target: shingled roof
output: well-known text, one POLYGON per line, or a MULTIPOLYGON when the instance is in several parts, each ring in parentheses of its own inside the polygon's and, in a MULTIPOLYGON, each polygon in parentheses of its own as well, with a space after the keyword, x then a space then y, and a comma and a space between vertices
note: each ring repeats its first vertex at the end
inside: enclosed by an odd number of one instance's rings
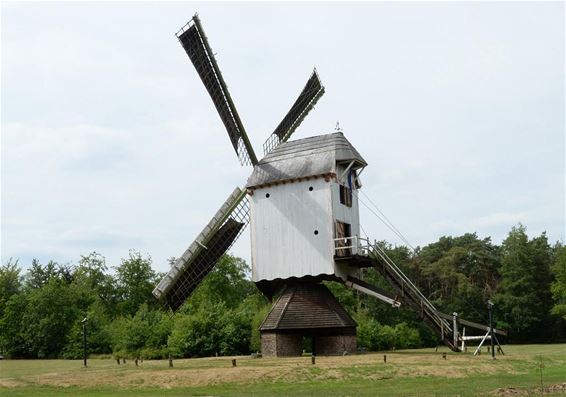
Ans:
POLYGON ((353 169, 365 167, 367 163, 341 132, 317 136, 286 142, 281 144, 268 154, 255 166, 252 174, 246 183, 248 188, 279 182, 314 176, 318 176, 335 172, 337 163, 355 161, 353 169))
POLYGON ((286 287, 286 288, 274 305, 260 327, 260 331, 268 331, 331 328, 343 328, 356 327, 356 323, 332 294, 324 285, 311 283, 297 283, 286 287))

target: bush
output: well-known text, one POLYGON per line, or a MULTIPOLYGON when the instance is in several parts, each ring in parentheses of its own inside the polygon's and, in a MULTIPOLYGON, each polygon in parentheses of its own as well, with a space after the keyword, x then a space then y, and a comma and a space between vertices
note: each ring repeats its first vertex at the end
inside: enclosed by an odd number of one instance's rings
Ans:
POLYGON ((357 336, 357 341, 358 347, 369 351, 386 350, 396 348, 400 349, 420 347, 422 344, 419 332, 418 330, 410 327, 405 323, 398 324, 394 327, 387 325, 382 325, 372 317, 368 315, 365 311, 361 311, 355 314, 355 319, 358 323, 357 336))
POLYGON ((410 327, 405 323, 401 323, 396 325, 394 330, 395 334, 395 347, 401 349, 414 348, 422 346, 420 335, 418 330, 410 327))
POLYGON ((251 317, 246 310, 228 309, 224 303, 213 303, 206 305, 201 305, 198 311, 191 315, 183 314, 176 316, 171 334, 168 340, 168 345, 172 354, 177 357, 193 357, 212 356, 216 354, 224 355, 249 354, 249 349, 251 337, 251 317))

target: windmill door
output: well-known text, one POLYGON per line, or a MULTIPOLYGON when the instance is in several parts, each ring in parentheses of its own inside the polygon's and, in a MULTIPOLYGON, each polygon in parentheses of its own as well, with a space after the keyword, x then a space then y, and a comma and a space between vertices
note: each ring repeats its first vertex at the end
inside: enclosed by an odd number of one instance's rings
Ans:
POLYGON ((351 249, 352 244, 351 233, 351 225, 340 221, 336 221, 336 254, 339 256, 347 256, 351 255, 352 250, 351 249))

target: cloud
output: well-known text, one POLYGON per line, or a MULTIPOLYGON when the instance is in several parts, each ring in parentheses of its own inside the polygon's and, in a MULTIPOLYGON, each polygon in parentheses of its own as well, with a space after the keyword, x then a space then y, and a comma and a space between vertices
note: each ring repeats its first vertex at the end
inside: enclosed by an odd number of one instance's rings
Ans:
POLYGON ((472 230, 503 226, 508 230, 519 223, 528 224, 529 218, 529 214, 526 212, 511 213, 509 212, 502 212, 498 213, 495 213, 483 216, 473 219, 469 223, 472 229, 472 230))

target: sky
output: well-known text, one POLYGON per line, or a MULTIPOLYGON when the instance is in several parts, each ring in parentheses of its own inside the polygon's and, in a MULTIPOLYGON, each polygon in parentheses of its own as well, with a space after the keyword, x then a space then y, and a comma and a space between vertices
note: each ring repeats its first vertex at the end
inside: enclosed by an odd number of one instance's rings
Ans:
MULTIPOLYGON (((132 248, 152 257, 154 270, 168 270, 167 257, 180 256, 236 186, 243 186, 252 169, 240 166, 215 108, 174 33, 197 12, 257 155, 262 155, 261 146, 293 103, 315 66, 327 91, 294 135, 294 139, 334 132, 336 123, 369 164, 362 174, 363 190, 413 245, 423 246, 443 236, 474 232, 499 244, 515 224, 523 223, 531 237, 546 231, 551 242, 565 239, 564 3, 454 3, 448 2, 390 3, 17 3, 1 2, 1 262, 17 257, 24 268, 35 258, 75 265, 81 256, 96 251, 106 256, 108 266, 117 266, 132 248)), ((370 238, 400 244, 400 240, 362 205, 360 222, 370 238)), ((233 248, 231 253, 250 260, 249 228, 233 248)))

